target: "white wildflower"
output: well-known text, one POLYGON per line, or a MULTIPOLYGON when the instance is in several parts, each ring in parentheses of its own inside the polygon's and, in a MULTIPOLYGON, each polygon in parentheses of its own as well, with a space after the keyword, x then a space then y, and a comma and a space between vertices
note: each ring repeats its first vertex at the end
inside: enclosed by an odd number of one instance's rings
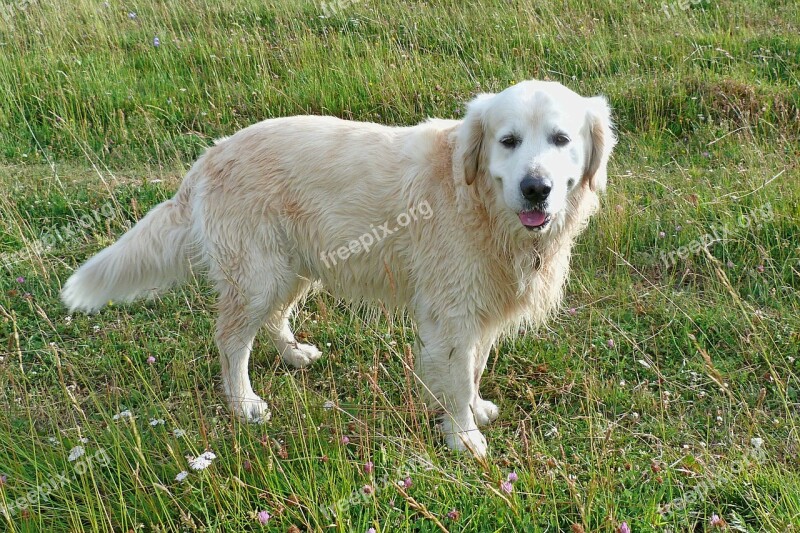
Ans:
POLYGON ((328 400, 324 402, 323 407, 326 410, 330 410, 334 408, 335 407, 335 403, 333 401, 329 400, 328 400))
POLYGON ((177 474, 175 478, 175 481, 182 482, 187 476, 188 478, 189 472, 184 470, 177 474))
POLYGON ((187 457, 189 461, 189 466, 194 470, 202 470, 206 468, 211 465, 216 456, 213 452, 207 451, 195 458, 187 457))
POLYGON ((129 418, 133 416, 131 411, 129 410, 124 410, 119 413, 114 415, 111 419, 116 420, 127 418, 129 418))
POLYGON ((765 441, 763 439, 758 437, 753 437, 750 442, 754 449, 760 449, 765 441))
POLYGON ((163 419, 159 419, 151 418, 149 424, 154 427, 158 425, 162 425, 165 424, 165 420, 163 419))
POLYGON ((69 461, 72 462, 76 460, 85 454, 85 449, 81 446, 75 446, 75 447, 71 449, 68 458, 69 461))
POLYGON ((182 429, 178 428, 177 428, 173 430, 173 434, 176 438, 180 438, 185 436, 186 435, 186 431, 182 429))

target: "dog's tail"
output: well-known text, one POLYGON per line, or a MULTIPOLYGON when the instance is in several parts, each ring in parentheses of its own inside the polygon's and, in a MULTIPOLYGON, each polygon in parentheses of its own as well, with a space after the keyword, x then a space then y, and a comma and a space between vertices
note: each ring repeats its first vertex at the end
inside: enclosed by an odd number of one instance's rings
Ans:
POLYGON ((96 311, 111 301, 129 302, 141 296, 152 295, 185 280, 191 272, 190 260, 191 230, 190 187, 184 182, 175 197, 158 205, 117 241, 91 258, 68 279, 61 292, 62 301, 71 311, 78 310, 89 312, 96 311))

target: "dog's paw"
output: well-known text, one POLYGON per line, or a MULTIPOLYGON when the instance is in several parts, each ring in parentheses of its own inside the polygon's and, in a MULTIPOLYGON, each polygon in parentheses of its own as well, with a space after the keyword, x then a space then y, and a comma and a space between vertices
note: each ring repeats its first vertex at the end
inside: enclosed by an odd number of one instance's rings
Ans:
POLYGON ((241 398, 231 399, 231 409, 243 420, 250 423, 263 423, 269 420, 271 415, 268 404, 255 394, 254 395, 241 398))
POLYGON ((482 458, 486 456, 488 452, 488 445, 485 437, 475 425, 473 428, 462 429, 451 420, 444 420, 442 426, 442 428, 447 446, 453 451, 462 452, 470 451, 476 458, 482 458))
POLYGON ((282 355, 284 362, 296 368, 302 368, 309 365, 321 357, 322 353, 316 346, 297 343, 296 346, 287 347, 287 348, 282 355))
POLYGON ((474 414, 476 422, 478 426, 484 426, 489 424, 498 418, 499 414, 499 409, 497 405, 490 401, 479 398, 474 406, 474 414))

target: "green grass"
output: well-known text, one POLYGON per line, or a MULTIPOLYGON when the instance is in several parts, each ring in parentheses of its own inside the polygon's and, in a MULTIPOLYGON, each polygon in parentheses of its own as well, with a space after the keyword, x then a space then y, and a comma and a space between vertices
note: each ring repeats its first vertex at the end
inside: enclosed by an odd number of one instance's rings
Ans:
POLYGON ((439 531, 614 531, 623 520, 635 531, 704 531, 715 513, 737 531, 800 531, 800 170, 800 7, 793 0, 708 0, 667 17, 657 1, 577 2, 344 2, 326 19, 319 4, 252 0, 131 2, 29 0, 0 10, 0 475, 0 505, 31 495, 27 508, 0 515, 0 531, 261 530, 255 514, 269 511, 268 530, 439 531), (126 226, 174 191, 182 173, 211 140, 266 117, 319 112, 392 124, 413 124, 429 116, 459 117, 467 98, 528 78, 555 79, 584 94, 605 93, 611 102, 620 138, 603 207, 577 245, 564 311, 546 328, 504 340, 489 362, 482 393, 502 406, 501 418, 487 431, 492 453, 486 464, 445 451, 407 370, 414 327, 405 317, 349 307, 323 294, 312 297, 295 319, 296 329, 322 347, 328 356, 305 371, 286 369, 265 336, 257 340, 252 374, 255 389, 271 401, 274 419, 265 426, 242 425, 228 414, 220 397, 210 289, 199 280, 150 302, 69 317, 58 301, 58 289, 75 266, 123 233, 126 226), (730 233, 703 251, 661 260, 724 224, 730 233), (191 457, 210 448, 218 457, 209 468, 175 482, 191 457), (499 486, 511 470, 520 476, 509 496, 499 486), (395 484, 409 473, 414 484, 403 492, 395 484), (80 444, 87 453, 74 462, 67 455, 80 444), (739 217, 752 214, 758 222, 742 228, 739 217), (112 418, 127 408, 134 418, 112 418))

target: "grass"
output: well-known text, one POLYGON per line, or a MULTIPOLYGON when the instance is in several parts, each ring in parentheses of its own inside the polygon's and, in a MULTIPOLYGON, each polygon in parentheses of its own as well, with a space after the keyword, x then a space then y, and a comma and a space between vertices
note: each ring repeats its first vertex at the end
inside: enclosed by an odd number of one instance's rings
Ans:
POLYGON ((800 246, 800 170, 800 6, 792 1, 710 0, 663 12, 660 3, 625 0, 601 3, 457 2, 333 2, 327 18, 320 4, 247 0, 151 2, 22 0, 0 11, 0 357, 0 499, 4 531, 259 530, 258 510, 272 514, 265 530, 406 531, 615 531, 624 520, 635 531, 704 531, 716 513, 732 531, 800 531, 800 246), (74 267, 120 235, 131 222, 173 193, 181 175, 211 139, 267 117, 308 112, 409 125, 430 116, 458 117, 469 96, 533 77, 557 80, 584 94, 605 93, 612 104, 621 142, 613 158, 605 206, 578 243, 564 311, 547 328, 505 340, 489 362, 482 393, 502 406, 501 418, 487 431, 492 453, 486 464, 445 451, 407 371, 414 327, 405 317, 350 307, 319 293, 295 317, 296 329, 322 347, 328 356, 305 371, 285 369, 265 336, 254 351, 253 386, 272 403, 274 419, 265 426, 242 425, 228 414, 220 397, 210 292, 201 280, 146 303, 70 318, 58 301, 58 289, 74 267), (205 449, 218 455, 211 467, 174 480, 205 449), (728 232, 704 251, 691 245, 723 226, 728 232), (520 476, 509 495, 499 485, 512 470, 520 476), (82 458, 67 460, 76 445, 86 449, 82 458), (401 491, 396 482, 408 475, 413 485, 401 491))

